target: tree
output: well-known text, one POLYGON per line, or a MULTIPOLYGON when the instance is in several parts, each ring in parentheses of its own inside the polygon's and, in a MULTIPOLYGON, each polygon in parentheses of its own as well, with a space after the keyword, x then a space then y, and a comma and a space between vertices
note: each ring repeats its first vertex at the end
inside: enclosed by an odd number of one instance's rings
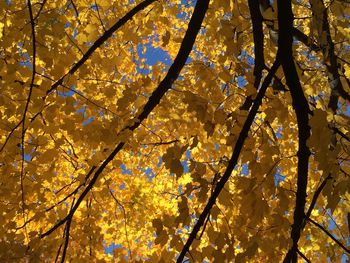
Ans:
POLYGON ((339 262, 350 255, 350 116, 349 3, 345 1, 304 0, 298 1, 285 0, 211 1, 207 0, 187 1, 104 1, 11 1, 0 2, 0 68, 1 166, 0 189, 1 196, 0 257, 2 262, 42 261, 79 262, 147 261, 162 262, 204 262, 297 262, 298 258, 308 262, 339 262), (162 55, 157 59, 152 51, 162 55))

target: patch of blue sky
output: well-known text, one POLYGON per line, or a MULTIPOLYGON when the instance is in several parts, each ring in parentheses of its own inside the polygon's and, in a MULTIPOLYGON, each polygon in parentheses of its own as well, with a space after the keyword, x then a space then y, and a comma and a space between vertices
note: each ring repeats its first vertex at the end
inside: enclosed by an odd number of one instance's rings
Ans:
POLYGON ((158 158, 157 168, 160 168, 163 162, 162 158, 160 155, 158 158))
POLYGON ((253 57, 247 54, 246 53, 246 57, 248 64, 252 67, 254 65, 255 61, 253 57))
POLYGON ((94 116, 89 117, 87 120, 86 119, 83 123, 83 126, 87 125, 93 121, 94 120, 94 116))
POLYGON ((85 110, 87 106, 83 106, 77 110, 76 113, 82 113, 85 118, 85 110))
POLYGON ((123 183, 119 185, 119 189, 121 190, 125 189, 126 185, 124 181, 123 183))
POLYGON ((284 181, 286 177, 285 176, 281 174, 281 172, 280 168, 277 168, 275 173, 274 176, 274 183, 276 187, 278 187, 280 183, 284 181))
POLYGON ((24 160, 28 162, 30 162, 32 158, 32 154, 24 154, 24 160))
POLYGON ((177 191, 179 195, 182 195, 184 193, 183 188, 183 186, 181 185, 179 185, 177 191))
POLYGON ((239 56, 241 60, 246 59, 250 67, 252 68, 255 62, 254 58, 248 54, 245 50, 241 50, 240 56, 239 56))
POLYGON ((70 22, 66 22, 64 25, 64 27, 65 29, 71 27, 71 23, 70 22))
MULTIPOLYGON (((72 36, 71 36, 73 40, 75 40, 78 34, 78 30, 75 28, 74 27, 73 32, 72 36)), ((64 25, 64 27, 65 29, 73 26, 72 25, 70 22, 66 22, 64 25)))
POLYGON ((152 248, 153 244, 152 240, 148 240, 147 246, 150 250, 152 248))
POLYGON ((208 58, 204 56, 204 53, 199 51, 196 47, 197 46, 194 46, 191 52, 186 61, 186 64, 188 64, 194 60, 191 58, 191 54, 195 54, 195 59, 197 60, 201 60, 202 62, 208 66, 213 68, 214 66, 214 64, 210 62, 208 58))
MULTIPOLYGON (((186 20, 190 19, 189 18, 189 14, 183 11, 180 12, 176 14, 176 18, 186 20)), ((187 2, 186 0, 185 2, 187 2)))
POLYGON ((333 230, 336 228, 335 222, 332 220, 331 219, 328 226, 328 230, 332 231, 333 230))
POLYGON ((348 263, 350 258, 350 257, 345 254, 343 254, 341 259, 341 263, 348 263))
MULTIPOLYGON (((194 5, 195 7, 197 1, 195 0, 181 0, 180 6, 181 5, 183 5, 187 7, 193 7, 194 9, 194 5)), ((181 12, 177 14, 176 13, 176 17, 180 19, 187 20, 189 21, 191 16, 191 13, 181 12)))
POLYGON ((113 254, 113 250, 117 248, 121 248, 124 247, 120 244, 111 243, 113 244, 106 246, 105 247, 105 253, 107 254, 111 254, 111 255, 113 254))
POLYGON ((195 0, 189 0, 191 1, 187 0, 181 0, 181 4, 184 5, 189 5, 193 7, 194 7, 197 1, 195 0))
POLYGON ((236 79, 237 83, 240 88, 244 88, 248 83, 244 77, 245 76, 238 76, 236 79))
MULTIPOLYGON (((172 60, 167 52, 160 48, 153 47, 151 42, 144 44, 138 44, 137 47, 137 53, 139 57, 140 61, 141 60, 143 59, 148 66, 153 66, 159 63, 169 66, 172 64, 172 60)), ((147 68, 141 68, 138 64, 137 69, 138 73, 144 74, 148 74, 152 71, 151 70, 147 68)))
POLYGON ((83 126, 87 125, 93 121, 94 120, 94 116, 88 117, 87 116, 85 111, 87 106, 83 106, 77 110, 77 111, 75 112, 79 114, 80 112, 83 116, 84 121, 83 122, 83 126))
MULTIPOLYGON (((191 227, 187 225, 183 225, 183 228, 187 230, 186 231, 190 232, 188 231, 192 230, 189 228, 191 227)), ((192 214, 192 218, 194 218, 196 217, 192 214), (193 217, 193 216, 194 216, 194 217, 193 217)), ((196 221, 197 221, 197 220, 196 219, 196 221)), ((182 232, 182 231, 181 230, 181 232, 182 232)))
POLYGON ((224 12, 223 19, 225 20, 229 20, 233 17, 233 13, 231 12, 224 12))
POLYGON ((132 171, 127 168, 125 164, 121 164, 120 167, 122 170, 122 174, 125 174, 132 175, 132 171))
POLYGON ((20 59, 19 64, 21 66, 30 68, 32 71, 32 65, 30 56, 28 52, 23 52, 23 46, 24 46, 23 42, 19 42, 18 45, 18 50, 21 57, 21 61, 20 59))
MULTIPOLYGON (((346 109, 343 113, 348 116, 350 116, 350 106, 345 106, 346 109)), ((339 105, 339 104, 338 102, 338 106, 341 107, 344 105, 339 105)))
MULTIPOLYGON (((24 156, 24 160, 27 162, 30 162, 32 159, 33 155, 35 152, 35 148, 32 148, 30 153, 24 153, 23 158, 24 156)), ((20 150, 22 155, 23 152, 23 148, 21 143, 21 145, 20 150)), ((32 143, 32 141, 30 138, 29 143, 32 143)))
POLYGON ((206 27, 202 27, 199 32, 200 35, 205 35, 206 33, 206 29, 207 31, 206 27))
POLYGON ((92 10, 97 11, 98 11, 98 5, 96 4, 91 4, 90 6, 92 10))
POLYGON ((155 174, 152 169, 152 168, 149 167, 145 168, 140 167, 139 169, 144 172, 150 183, 151 181, 152 183, 152 180, 155 176, 155 174))
POLYGON ((185 155, 185 157, 183 161, 181 161, 182 167, 183 165, 184 173, 188 173, 189 172, 189 168, 188 163, 191 157, 191 153, 190 150, 186 150, 185 155))
POLYGON ((31 69, 32 69, 32 64, 30 60, 30 58, 28 54, 24 54, 23 57, 27 57, 26 59, 19 62, 20 67, 21 66, 28 67, 31 69))
POLYGON ((316 55, 315 57, 315 53, 311 51, 303 51, 302 54, 305 55, 305 56, 308 60, 313 62, 313 67, 315 67, 317 69, 322 68, 324 64, 323 63, 316 55))
MULTIPOLYGON (((327 211, 329 218, 328 230, 332 231, 333 230, 337 227, 335 220, 334 220, 332 212, 330 208, 328 208, 327 211)), ((333 233, 333 236, 338 239, 339 237, 337 235, 333 233)))
POLYGON ((282 132, 283 130, 280 126, 275 133, 275 134, 278 139, 281 139, 282 137, 282 132))
POLYGON ((249 167, 247 163, 243 163, 241 167, 241 174, 245 176, 248 176, 249 172, 249 167))
POLYGON ((66 97, 70 97, 74 95, 76 90, 76 86, 74 85, 72 85, 70 90, 66 91, 59 91, 57 92, 59 96, 66 97))

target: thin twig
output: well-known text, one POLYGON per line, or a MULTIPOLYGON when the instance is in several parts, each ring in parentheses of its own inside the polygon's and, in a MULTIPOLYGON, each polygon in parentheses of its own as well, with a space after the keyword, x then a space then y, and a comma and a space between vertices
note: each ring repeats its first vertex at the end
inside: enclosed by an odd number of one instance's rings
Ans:
POLYGON ((297 252, 307 263, 311 263, 311 261, 298 249, 297 248, 297 252))
POLYGON ((53 84, 47 92, 47 94, 51 93, 54 90, 60 85, 62 84, 64 80, 67 75, 71 75, 75 73, 90 57, 94 52, 112 36, 114 32, 124 25, 127 22, 133 18, 135 14, 144 9, 157 0, 145 0, 136 6, 131 10, 123 17, 119 20, 99 38, 94 43, 83 56, 80 60, 73 65, 69 71, 53 84))
POLYGON ((320 229, 329 237, 347 253, 350 254, 350 249, 349 249, 343 244, 338 240, 326 229, 321 225, 312 219, 310 218, 306 219, 311 222, 313 224, 320 229))

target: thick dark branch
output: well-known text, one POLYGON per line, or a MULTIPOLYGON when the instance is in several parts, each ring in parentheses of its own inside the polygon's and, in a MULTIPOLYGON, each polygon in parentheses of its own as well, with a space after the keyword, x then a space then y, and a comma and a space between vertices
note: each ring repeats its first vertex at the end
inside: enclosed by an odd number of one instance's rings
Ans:
POLYGON ((72 218, 68 219, 66 226, 65 235, 65 240, 62 254, 61 263, 64 263, 65 261, 67 251, 69 242, 70 228, 72 220, 72 218))
POLYGON ((253 31, 254 47, 254 74, 255 78, 254 85, 257 89, 259 85, 261 80, 262 74, 262 72, 265 66, 264 57, 264 45, 263 22, 263 18, 260 12, 259 6, 259 2, 255 0, 248 0, 249 9, 252 22, 253 31))
MULTIPOLYGON (((205 15, 208 8, 209 0, 196 1, 197 2, 187 30, 177 55, 174 61, 165 77, 149 98, 149 99, 132 125, 124 127, 122 131, 129 130, 131 132, 138 128, 142 121, 147 118, 153 109, 157 106, 164 95, 170 88, 179 75, 186 62, 191 51, 205 15)), ((95 172, 93 177, 87 186, 77 200, 76 204, 73 207, 69 214, 41 236, 42 238, 50 234, 72 217, 85 197, 93 187, 94 185, 105 168, 114 158, 124 146, 125 142, 120 142, 108 157, 103 162, 99 168, 95 172)))
POLYGON ((317 44, 313 43, 313 42, 308 36, 298 29, 294 27, 292 29, 292 33, 295 38, 299 41, 301 42, 312 50, 316 52, 316 51, 320 51, 321 49, 317 44))
POLYGON ((278 13, 279 35, 279 51, 281 58, 281 62, 286 80, 286 82, 290 90, 292 99, 292 104, 296 115, 298 127, 298 154, 297 152, 298 162, 297 188, 295 209, 293 218, 294 222, 292 227, 291 236, 293 244, 284 260, 285 263, 290 262, 297 263, 297 253, 298 243, 305 216, 306 193, 308 176, 308 168, 310 151, 307 145, 307 140, 310 135, 310 128, 308 124, 308 115, 310 112, 308 102, 304 95, 299 79, 294 62, 292 49, 293 35, 292 37, 293 21, 293 15, 292 11, 291 0, 278 0, 278 13))
POLYGON ((318 223, 312 219, 310 218, 307 219, 307 220, 316 226, 320 229, 336 243, 347 253, 350 255, 350 250, 343 244, 332 235, 328 230, 318 223))
MULTIPOLYGON (((263 23, 263 18, 260 12, 259 6, 259 2, 255 0, 249 0, 248 2, 252 24, 253 29, 254 51, 254 74, 255 78, 254 83, 254 87, 258 90, 262 76, 262 72, 265 66, 264 57, 264 46, 263 23)), ((249 109, 253 102, 252 96, 248 96, 243 104, 240 109, 243 110, 249 110, 249 109)))
POLYGON ((217 199, 224 186, 230 177, 232 172, 236 165, 241 151, 243 147, 244 143, 254 119, 261 104, 262 100, 269 85, 280 64, 279 58, 277 58, 272 67, 269 73, 266 77, 259 91, 252 107, 248 114, 247 118, 238 137, 236 144, 235 144, 233 152, 226 169, 225 172, 219 182, 218 182, 203 211, 200 215, 185 244, 177 260, 178 263, 182 262, 191 245, 193 241, 196 237, 200 229, 203 225, 205 221, 217 199))
POLYGON ((57 87, 63 83, 64 78, 68 75, 74 74, 90 57, 96 49, 97 49, 111 37, 115 31, 116 31, 126 23, 133 18, 133 16, 157 0, 145 0, 136 6, 131 10, 123 17, 119 20, 98 39, 94 42, 94 43, 77 63, 75 63, 69 71, 52 85, 50 89, 47 92, 47 94, 51 92, 57 88, 57 87))
MULTIPOLYGON (((67 222, 65 230, 65 240, 62 254, 61 263, 64 263, 65 261, 67 251, 69 243, 70 232, 70 228, 72 221, 72 217, 70 217, 67 222)), ((72 209, 74 202, 74 200, 73 200, 71 208, 72 209)))

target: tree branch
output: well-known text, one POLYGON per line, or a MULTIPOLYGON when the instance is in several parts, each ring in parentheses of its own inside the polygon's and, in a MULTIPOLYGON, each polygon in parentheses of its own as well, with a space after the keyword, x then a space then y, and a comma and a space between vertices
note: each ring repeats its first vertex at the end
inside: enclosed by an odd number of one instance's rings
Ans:
POLYGON ((328 21, 328 12, 322 0, 310 0, 313 18, 317 26, 318 30, 318 41, 323 55, 323 59, 325 63, 327 69, 328 75, 328 81, 331 87, 331 91, 330 100, 328 106, 333 110, 331 111, 336 112, 338 105, 338 98, 341 92, 345 91, 340 80, 340 76, 338 70, 337 62, 337 58, 335 54, 334 44, 332 40, 330 29, 328 21), (326 38, 323 37, 325 34, 326 38))
POLYGON ((297 248, 297 252, 307 263, 311 263, 311 261, 298 249, 297 248))
MULTIPOLYGON (((254 49, 254 74, 255 78, 254 83, 254 87, 258 90, 261 80, 262 76, 262 72, 265 66, 264 57, 264 46, 263 23, 263 18, 260 12, 259 6, 259 2, 256 0, 248 0, 250 15, 252 22, 253 31, 254 49)), ((240 108, 242 110, 249 110, 249 109, 253 102, 252 96, 247 96, 245 102, 240 108)))
MULTIPOLYGON (((186 32, 177 55, 167 74, 149 98, 138 117, 135 118, 133 124, 123 128, 121 132, 128 130, 132 132, 138 127, 144 119, 146 119, 151 112, 159 103, 161 99, 170 88, 179 75, 186 62, 187 59, 191 51, 205 15, 208 8, 209 0, 196 1, 197 2, 186 32)), ((93 187, 94 185, 105 168, 114 158, 124 146, 125 142, 120 142, 112 152, 97 169, 93 177, 87 186, 77 200, 76 204, 72 208, 68 215, 57 223, 49 230, 40 236, 42 238, 49 235, 68 220, 73 217, 74 214, 85 197, 93 187)))
POLYGON ((316 51, 320 51, 321 49, 317 44, 313 43, 313 42, 308 36, 298 29, 294 27, 292 29, 292 33, 295 38, 299 41, 301 42, 312 50, 316 52, 316 51))
POLYGON ((312 219, 310 218, 308 218, 306 219, 320 229, 336 243, 347 253, 350 255, 350 250, 343 244, 338 240, 326 229, 321 225, 312 219))
POLYGON ((203 211, 200 215, 185 244, 177 260, 177 263, 181 263, 189 249, 193 241, 196 237, 200 229, 203 225, 207 216, 210 212, 224 186, 230 177, 232 172, 236 165, 241 151, 243 147, 244 143, 254 119, 261 104, 262 100, 269 85, 280 64, 279 58, 277 57, 269 73, 266 77, 259 91, 251 109, 249 112, 246 120, 239 135, 236 143, 231 157, 229 161, 226 169, 222 177, 219 182, 218 182, 203 211))
POLYGON ((123 17, 119 20, 98 39, 93 44, 78 62, 75 63, 67 73, 54 83, 51 87, 46 93, 47 94, 48 94, 54 90, 60 85, 62 84, 64 79, 67 75, 71 75, 75 73, 90 57, 96 49, 97 49, 111 37, 115 31, 116 31, 126 23, 133 18, 133 16, 150 5, 151 4, 157 0, 145 0, 136 6, 131 10, 123 17))
POLYGON ((318 187, 313 196, 312 200, 305 216, 307 218, 309 218, 311 215, 312 211, 314 208, 316 204, 317 200, 323 189, 327 183, 328 180, 332 178, 330 173, 323 181, 319 187, 318 187))
POLYGON ((308 124, 308 115, 310 112, 308 102, 304 95, 295 66, 293 56, 292 46, 293 38, 292 34, 293 24, 293 17, 291 0, 278 0, 278 4, 279 44, 279 50, 281 58, 281 62, 287 84, 290 90, 292 99, 292 104, 296 115, 298 127, 298 150, 297 154, 298 160, 298 166, 296 202, 293 216, 294 222, 292 226, 291 237, 293 241, 293 245, 289 250, 283 262, 288 263, 290 262, 297 263, 297 252, 298 244, 305 216, 306 194, 308 177, 308 168, 310 151, 307 145, 307 140, 310 135, 310 127, 308 124))
MULTIPOLYGON (((299 41, 301 42, 315 52, 323 50, 322 49, 318 44, 313 43, 313 42, 310 38, 297 28, 293 27, 292 32, 293 36, 299 41)), ((337 91, 341 97, 349 102, 350 102, 350 95, 344 88, 342 84, 339 79, 340 84, 335 87, 337 87, 337 91)), ((345 61, 336 55, 334 54, 333 54, 336 60, 345 61)), ((335 60, 332 65, 336 67, 336 72, 338 72, 337 68, 337 64, 335 60)), ((328 72, 329 77, 330 75, 329 70, 330 72, 329 64, 328 66, 325 62, 328 72)), ((332 73, 334 69, 332 67, 332 73)), ((334 47, 333 49, 333 53, 334 53, 334 47)))

